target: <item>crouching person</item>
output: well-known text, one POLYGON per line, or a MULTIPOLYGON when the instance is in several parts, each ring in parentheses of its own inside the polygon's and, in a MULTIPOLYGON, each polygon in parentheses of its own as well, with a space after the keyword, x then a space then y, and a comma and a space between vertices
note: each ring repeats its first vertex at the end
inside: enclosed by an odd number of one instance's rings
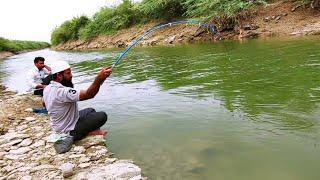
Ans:
POLYGON ((93 82, 87 90, 77 90, 73 88, 72 77, 72 73, 69 64, 64 61, 57 61, 51 66, 53 79, 49 85, 44 89, 43 96, 43 101, 46 108, 47 108, 50 119, 51 129, 57 134, 62 136, 54 143, 55 148, 58 153, 63 153, 70 150, 73 142, 82 139, 91 132, 97 130, 107 122, 107 116, 105 112, 97 112, 92 108, 87 108, 79 111, 77 102, 87 100, 93 98, 99 91, 100 87, 107 77, 109 77, 112 71, 111 67, 102 69, 93 82))

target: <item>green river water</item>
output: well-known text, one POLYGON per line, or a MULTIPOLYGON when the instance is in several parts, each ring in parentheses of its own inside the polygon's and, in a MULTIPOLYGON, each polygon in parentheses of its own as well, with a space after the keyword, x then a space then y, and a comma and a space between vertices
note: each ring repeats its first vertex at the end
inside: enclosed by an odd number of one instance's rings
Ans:
MULTIPOLYGON (((296 39, 281 39, 253 40, 242 42, 222 42, 210 44, 201 44, 160 47, 135 48, 114 70, 112 75, 104 84, 95 99, 79 103, 80 108, 91 107, 107 112, 109 119, 104 128, 108 130, 107 144, 116 157, 131 159, 142 168, 143 174, 151 179, 168 179, 267 180, 273 179, 290 180, 317 180, 320 176, 320 37, 315 37, 296 39)), ((88 87, 101 67, 111 65, 122 49, 113 49, 96 52, 57 52, 49 50, 43 50, 17 55, 0 62, 0 77, 3 84, 21 93, 28 89, 25 80, 26 71, 33 65, 33 57, 44 56, 48 64, 56 59, 69 61, 72 66, 76 88, 84 88, 88 87)))

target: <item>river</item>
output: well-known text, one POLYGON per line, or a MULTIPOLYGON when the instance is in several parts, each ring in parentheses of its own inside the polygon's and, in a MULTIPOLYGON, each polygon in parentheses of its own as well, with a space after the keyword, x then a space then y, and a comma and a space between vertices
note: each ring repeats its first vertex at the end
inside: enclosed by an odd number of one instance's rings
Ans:
MULTIPOLYGON (((93 99, 79 103, 80 108, 91 107, 108 113, 108 121, 104 128, 108 130, 107 144, 116 157, 131 159, 143 169, 143 174, 151 179, 235 179, 239 180, 258 179, 262 180, 279 179, 283 180, 318 179, 320 175, 320 119, 320 38, 316 37, 295 39, 268 39, 250 40, 242 42, 228 41, 210 44, 177 45, 179 46, 136 48, 114 69, 113 73, 102 86, 97 96, 93 99)), ((78 52, 58 52, 47 49, 16 55, 0 62, 0 78, 2 83, 12 89, 22 93, 28 90, 25 80, 27 71, 33 66, 34 56, 44 56, 48 65, 55 60, 66 60, 72 65, 75 87, 81 89, 88 87, 101 67, 110 65, 123 49, 111 49, 100 51, 78 52)))

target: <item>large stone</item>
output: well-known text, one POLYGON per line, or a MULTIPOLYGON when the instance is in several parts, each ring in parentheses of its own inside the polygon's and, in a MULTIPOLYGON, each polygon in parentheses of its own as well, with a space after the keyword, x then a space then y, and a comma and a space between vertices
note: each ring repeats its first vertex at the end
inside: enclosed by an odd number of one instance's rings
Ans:
POLYGON ((24 176, 20 179, 23 180, 32 180, 32 176, 26 175, 28 176, 24 176))
POLYGON ((71 155, 67 158, 71 159, 83 157, 85 157, 85 155, 83 154, 73 154, 71 155))
POLYGON ((0 160, 2 160, 3 159, 5 154, 7 153, 4 152, 0 152, 0 160))
POLYGON ((7 159, 14 160, 21 159, 21 158, 26 156, 24 155, 14 155, 8 154, 3 157, 7 159))
POLYGON ((24 119, 28 122, 30 122, 36 120, 36 118, 32 117, 27 117, 24 119))
POLYGON ((88 178, 87 177, 87 173, 85 172, 81 172, 79 173, 78 173, 75 179, 78 180, 87 180, 88 178))
POLYGON ((91 160, 95 160, 93 161, 100 159, 102 157, 107 155, 108 151, 106 148, 107 147, 101 146, 96 146, 98 147, 93 147, 91 148, 93 152, 87 154, 90 156, 91 156, 91 160))
POLYGON ((15 168, 16 170, 16 167, 8 165, 7 167, 6 165, 3 169, 2 167, 2 171, 6 172, 10 172, 14 170, 15 168))
POLYGON ((33 168, 29 166, 26 166, 18 168, 18 171, 23 172, 24 172, 28 171, 32 169, 33 168))
POLYGON ((168 38, 167 41, 168 43, 172 44, 176 38, 176 36, 172 36, 168 38))
POLYGON ((10 150, 15 150, 19 148, 18 146, 12 146, 11 145, 10 150))
POLYGON ((38 138, 42 138, 45 134, 46 133, 40 132, 36 134, 37 139, 38 138))
POLYGON ((91 165, 90 161, 89 163, 82 163, 77 166, 81 168, 86 168, 90 166, 91 165))
POLYGON ((22 139, 27 138, 30 136, 26 134, 19 134, 15 132, 10 132, 6 134, 2 137, 8 142, 12 141, 10 140, 19 139, 17 138, 22 139))
MULTIPOLYGON (((12 180, 16 179, 16 177, 15 173, 8 175, 6 179, 8 180, 12 180)), ((11 173, 12 173, 12 172, 11 171, 11 173)))
POLYGON ((66 163, 62 164, 59 168, 62 172, 63 173, 63 177, 67 178, 68 177, 69 177, 73 175, 73 171, 74 165, 71 163, 66 163))
POLYGON ((103 149, 101 149, 95 152, 96 156, 103 156, 107 154, 108 152, 109 151, 105 148, 103 149))
POLYGON ((36 126, 32 128, 36 131, 34 132, 41 132, 43 129, 44 128, 40 126, 36 126))
POLYGON ((76 143, 78 145, 80 145, 87 149, 93 146, 104 145, 105 145, 105 140, 103 135, 98 135, 94 136, 89 136, 81 140, 76 143))
POLYGON ((80 154, 84 153, 85 152, 85 148, 82 146, 75 146, 72 151, 77 153, 80 154))
MULTIPOLYGON (((0 145, 3 145, 4 143, 6 143, 6 140, 3 138, 4 136, 0 136, 0 145)), ((1 132, 1 129, 0 129, 1 132)), ((1 127, 0 127, 1 128, 1 127)))
POLYGON ((92 180, 99 179, 128 179, 133 178, 139 176, 141 176, 141 169, 137 166, 133 164, 129 163, 115 162, 116 163, 112 164, 102 167, 97 167, 90 169, 89 174, 88 172, 87 177, 89 180, 92 179, 92 180))
POLYGON ((28 125, 22 125, 18 127, 17 126, 17 130, 20 132, 27 129, 28 127, 28 125))
POLYGON ((86 157, 85 155, 83 158, 82 156, 79 160, 79 163, 85 163, 90 161, 90 158, 86 157))
POLYGON ((45 165, 40 165, 35 167, 31 169, 31 172, 34 172, 46 169, 56 169, 55 166, 47 164, 43 164, 45 165))
POLYGON ((32 145, 32 140, 28 138, 26 139, 25 139, 18 145, 22 147, 29 146, 31 143, 32 145))
POLYGON ((48 176, 48 179, 61 179, 63 178, 59 176, 61 176, 61 173, 56 171, 54 171, 50 172, 47 176, 48 176))
POLYGON ((46 145, 45 144, 45 141, 44 140, 40 140, 36 142, 29 147, 34 148, 36 148, 42 146, 46 145))
POLYGON ((31 108, 26 108, 25 111, 28 112, 33 112, 33 109, 31 108))
POLYGON ((143 179, 141 175, 139 175, 134 177, 133 177, 128 180, 142 180, 143 179))
POLYGON ((16 139, 14 140, 13 140, 5 144, 2 144, 0 147, 3 148, 10 147, 15 145, 21 142, 23 140, 21 139, 16 139))
POLYGON ((110 164, 113 163, 119 159, 116 158, 106 158, 105 161, 106 164, 110 164))
POLYGON ((22 147, 16 150, 10 150, 9 153, 13 155, 21 155, 26 153, 32 149, 28 147, 22 147))

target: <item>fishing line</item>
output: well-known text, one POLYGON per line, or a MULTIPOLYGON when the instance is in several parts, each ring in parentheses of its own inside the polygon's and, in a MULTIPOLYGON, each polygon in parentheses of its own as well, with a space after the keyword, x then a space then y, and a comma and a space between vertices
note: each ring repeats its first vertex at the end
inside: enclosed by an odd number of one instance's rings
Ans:
POLYGON ((142 36, 137 39, 121 53, 115 62, 112 66, 112 68, 113 68, 118 65, 126 54, 137 44, 147 36, 152 33, 166 27, 170 27, 172 26, 184 24, 191 25, 199 25, 199 27, 205 28, 209 30, 213 35, 217 33, 217 29, 215 25, 209 24, 204 24, 198 21, 194 20, 183 20, 181 21, 177 21, 164 24, 161 24, 153 27, 145 32, 142 36))

